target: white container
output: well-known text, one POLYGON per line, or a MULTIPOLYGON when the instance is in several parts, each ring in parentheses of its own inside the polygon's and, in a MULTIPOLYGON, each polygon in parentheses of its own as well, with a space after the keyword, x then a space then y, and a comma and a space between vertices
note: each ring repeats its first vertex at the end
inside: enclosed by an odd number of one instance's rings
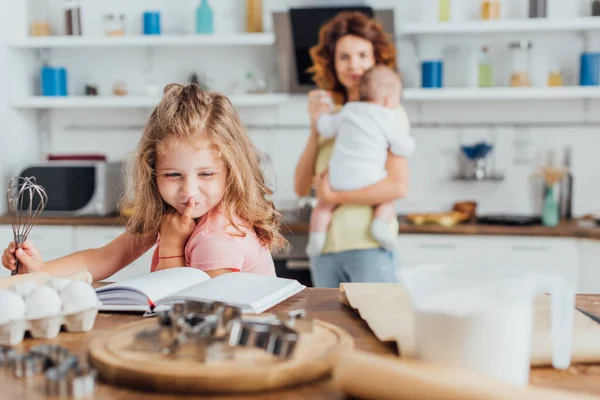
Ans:
POLYGON ((529 378, 531 351, 533 301, 536 294, 547 292, 552 295, 552 365, 559 370, 569 368, 571 357, 571 346, 575 295, 573 286, 561 277, 548 274, 522 273, 523 269, 499 268, 482 265, 478 268, 472 268, 434 264, 401 269, 399 274, 414 303, 415 323, 416 356, 424 361, 462 369, 496 378, 506 383, 523 386, 528 384, 529 378))
POLYGON ((26 320, 17 320, 8 322, 0 325, 0 345, 7 345, 11 346, 16 345, 22 342, 26 333, 29 332, 34 339, 50 339, 58 336, 63 325, 64 325, 67 332, 75 333, 86 332, 90 331, 93 327, 101 303, 98 303, 95 307, 74 313, 62 313, 43 318, 26 320))

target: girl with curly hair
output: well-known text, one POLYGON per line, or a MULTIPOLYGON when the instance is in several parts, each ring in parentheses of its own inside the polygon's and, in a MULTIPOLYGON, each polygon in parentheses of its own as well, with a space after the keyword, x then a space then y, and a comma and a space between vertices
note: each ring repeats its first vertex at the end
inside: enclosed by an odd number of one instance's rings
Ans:
MULTIPOLYGON (((311 121, 311 134, 296 168, 295 177, 295 191, 300 196, 306 196, 314 182, 319 203, 338 205, 334 210, 327 231, 325 242, 320 254, 311 256, 311 273, 316 287, 337 287, 342 282, 396 282, 395 252, 384 248, 372 237, 370 229, 374 206, 396 200, 405 196, 408 188, 408 164, 406 158, 388 151, 385 163, 386 176, 374 184, 355 190, 333 191, 329 185, 327 170, 335 139, 320 136, 317 127, 318 116, 329 111, 331 101, 339 109, 348 102, 360 100, 360 83, 364 73, 376 65, 383 65, 395 70, 397 53, 394 44, 377 21, 359 12, 341 12, 320 29, 319 43, 309 51, 314 64, 311 70, 319 89, 310 92, 308 109, 311 121)), ((402 106, 398 105, 395 111, 401 131, 410 131, 410 123, 402 106)), ((394 218, 388 225, 389 232, 398 233, 398 221, 394 218)))
MULTIPOLYGON (((230 100, 223 94, 204 92, 195 84, 187 85, 171 84, 166 86, 162 99, 151 115, 139 143, 128 188, 129 192, 124 205, 132 211, 125 232, 102 248, 85 250, 45 263, 33 243, 27 242, 16 253, 25 272, 45 271, 59 277, 86 268, 96 280, 105 279, 131 263, 156 244, 150 271, 182 266, 201 269, 212 277, 234 271, 271 275, 276 275, 270 249, 284 244, 285 240, 280 232, 280 214, 276 212, 270 198, 272 191, 267 187, 259 162, 258 153, 246 133, 230 100)), ((2 260, 4 267, 13 270, 15 262, 15 246, 12 242, 4 252, 2 260)))

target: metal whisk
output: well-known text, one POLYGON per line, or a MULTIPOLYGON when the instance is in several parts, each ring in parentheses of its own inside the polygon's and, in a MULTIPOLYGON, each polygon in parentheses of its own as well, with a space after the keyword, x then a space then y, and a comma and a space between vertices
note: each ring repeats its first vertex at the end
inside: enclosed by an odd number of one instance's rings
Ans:
MULTIPOLYGON (((26 241, 31 230, 47 203, 47 195, 43 187, 37 184, 35 177, 15 177, 10 180, 7 195, 7 205, 13 232, 16 249, 21 248, 22 244, 26 241)), ((17 275, 19 270, 20 261, 16 258, 15 268, 10 275, 17 275)))

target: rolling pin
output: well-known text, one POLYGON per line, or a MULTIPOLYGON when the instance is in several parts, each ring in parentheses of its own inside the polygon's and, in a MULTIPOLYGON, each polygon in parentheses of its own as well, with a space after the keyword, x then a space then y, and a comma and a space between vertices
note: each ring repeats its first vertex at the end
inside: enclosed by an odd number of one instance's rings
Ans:
POLYGON ((469 372, 430 364, 415 360, 402 360, 397 357, 386 357, 353 350, 339 357, 333 371, 333 381, 336 387, 344 393, 355 397, 382 400, 392 399, 411 400, 507 400, 563 400, 567 399, 584 400, 600 399, 600 397, 572 392, 530 386, 526 387, 511 386, 494 379, 469 372))
MULTIPOLYGON (((7 289, 14 284, 19 283, 25 281, 33 281, 40 285, 45 284, 47 280, 57 277, 44 272, 35 272, 37 273, 22 274, 4 278, 0 278, 0 289, 7 289)), ((91 285, 92 281, 92 275, 85 270, 65 276, 61 276, 60 278, 82 281, 91 285)))

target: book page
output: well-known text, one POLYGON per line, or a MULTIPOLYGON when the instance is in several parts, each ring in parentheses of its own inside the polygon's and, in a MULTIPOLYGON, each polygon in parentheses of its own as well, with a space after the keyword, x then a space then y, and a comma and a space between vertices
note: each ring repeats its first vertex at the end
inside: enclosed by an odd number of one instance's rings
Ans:
POLYGON ((106 304, 131 304, 132 302, 123 303, 122 299, 136 299, 135 303, 142 305, 147 305, 147 297, 155 304, 163 298, 172 294, 203 282, 210 280, 210 276, 204 272, 198 269, 186 267, 178 267, 154 272, 95 289, 101 301, 106 304), (145 298, 141 301, 141 295, 145 298))
POLYGON ((295 280, 280 278, 269 276, 239 272, 235 272, 218 276, 205 283, 187 288, 163 299, 160 303, 164 303, 186 299, 205 301, 219 301, 238 306, 246 312, 252 312, 259 313, 279 303, 306 288, 295 280))

